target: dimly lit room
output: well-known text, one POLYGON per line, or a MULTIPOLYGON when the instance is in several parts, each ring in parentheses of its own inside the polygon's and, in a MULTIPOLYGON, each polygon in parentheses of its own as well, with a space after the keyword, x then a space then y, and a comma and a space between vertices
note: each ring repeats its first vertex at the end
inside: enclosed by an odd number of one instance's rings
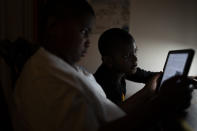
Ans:
POLYGON ((110 130, 168 131, 197 131, 197 9, 197 0, 0 0, 0 102, 0 117, 0 130, 5 131, 64 131, 68 130, 73 131, 101 131, 110 130), (169 65, 170 53, 188 53, 185 62, 182 57, 178 58, 174 57, 174 65, 167 71, 169 65), (184 61, 183 69, 177 69, 180 63, 184 61), (120 59, 128 59, 133 62, 124 63, 120 59), (111 89, 111 85, 118 94, 116 96, 111 89), (131 67, 126 72, 126 68, 131 64, 131 67), (169 77, 164 80, 164 76, 169 77), (119 97, 119 101, 114 97, 119 97))

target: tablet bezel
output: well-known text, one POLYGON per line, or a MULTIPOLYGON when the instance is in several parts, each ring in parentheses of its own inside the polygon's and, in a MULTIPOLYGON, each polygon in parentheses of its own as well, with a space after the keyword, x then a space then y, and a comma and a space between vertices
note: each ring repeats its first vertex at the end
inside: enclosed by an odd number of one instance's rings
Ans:
MULTIPOLYGON (((164 74, 166 67, 166 66, 168 62, 169 56, 172 54, 181 54, 183 53, 186 54, 184 53, 188 54, 188 58, 187 58, 186 62, 182 76, 187 76, 190 68, 191 66, 191 65, 195 51, 192 49, 183 49, 181 50, 173 50, 169 51, 167 56, 163 70, 163 74, 164 74)), ((161 86, 161 81, 163 77, 162 75, 161 78, 158 83, 158 85, 156 90, 159 91, 161 86)))

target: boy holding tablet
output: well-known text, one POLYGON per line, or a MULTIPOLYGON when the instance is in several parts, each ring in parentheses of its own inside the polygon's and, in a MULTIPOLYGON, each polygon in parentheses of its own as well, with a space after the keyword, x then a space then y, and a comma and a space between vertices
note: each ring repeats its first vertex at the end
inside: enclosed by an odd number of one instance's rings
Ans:
MULTIPOLYGON (((146 102, 142 104, 140 99, 137 101, 130 100, 120 108, 108 99, 102 89, 91 74, 78 67, 76 64, 85 53, 89 45, 89 34, 92 28, 92 24, 94 23, 95 15, 90 5, 84 0, 48 0, 44 10, 45 26, 44 35, 45 37, 40 49, 27 61, 17 82, 14 94, 17 112, 19 117, 17 126, 21 127, 15 130, 24 131, 64 131, 68 130, 75 131, 105 131, 136 130, 140 130, 144 129, 155 121, 177 111, 178 107, 184 104, 182 101, 188 95, 187 90, 188 83, 182 80, 182 84, 178 84, 175 82, 181 78, 179 77, 174 77, 164 83, 162 87, 163 90, 157 95, 151 92, 156 88, 159 75, 155 76, 147 85, 140 97, 141 99, 149 98, 146 102), (178 94, 174 95, 173 93, 177 92, 178 89, 178 94)), ((134 46, 130 44, 129 53, 122 57, 129 62, 133 56, 134 46)), ((135 72, 136 63, 132 63, 129 67, 124 67, 124 69, 132 68, 135 72)))

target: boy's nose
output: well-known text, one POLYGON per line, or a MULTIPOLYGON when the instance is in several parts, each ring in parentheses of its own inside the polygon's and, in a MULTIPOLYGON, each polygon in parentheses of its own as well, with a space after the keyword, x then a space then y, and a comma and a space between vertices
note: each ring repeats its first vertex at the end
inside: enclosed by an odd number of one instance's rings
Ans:
POLYGON ((137 56, 135 55, 133 55, 132 60, 136 62, 137 62, 137 56))
POLYGON ((90 42, 88 38, 85 42, 85 47, 88 48, 90 44, 90 42))

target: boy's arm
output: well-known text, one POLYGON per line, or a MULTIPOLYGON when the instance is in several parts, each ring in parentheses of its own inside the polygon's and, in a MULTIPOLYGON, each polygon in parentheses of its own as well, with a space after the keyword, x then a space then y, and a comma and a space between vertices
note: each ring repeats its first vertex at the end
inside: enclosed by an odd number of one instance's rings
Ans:
MULTIPOLYGON (((106 131, 111 130, 115 131, 124 130, 130 130, 134 131, 145 130, 151 126, 155 122, 166 114, 168 114, 163 111, 166 109, 162 108, 159 98, 160 97, 155 97, 155 98, 148 102, 142 106, 133 110, 131 108, 127 116, 124 117, 106 124, 107 125, 102 126, 99 131, 106 131)), ((131 102, 130 104, 132 104, 131 102)))
POLYGON ((147 83, 144 88, 143 88, 139 91, 130 97, 126 100, 125 100, 121 106, 124 111, 128 113, 130 113, 132 109, 133 110, 139 110, 139 108, 142 109, 146 103, 152 99, 152 97, 156 95, 155 91, 157 86, 157 81, 160 76, 160 74, 158 74, 156 75, 149 80, 151 81, 147 82, 147 83))
POLYGON ((153 72, 144 70, 138 67, 136 73, 134 74, 128 74, 126 75, 126 79, 132 81, 140 83, 144 83, 148 82, 149 79, 150 81, 150 77, 151 78, 156 74, 159 72, 153 72))
MULTIPOLYGON (((115 130, 113 131, 120 130, 141 130, 146 129, 150 125, 159 119, 163 118, 170 116, 175 116, 177 112, 184 110, 186 106, 190 103, 191 97, 191 90, 189 90, 188 86, 189 84, 187 80, 182 80, 184 81, 180 83, 176 83, 180 80, 180 77, 173 77, 164 83, 159 93, 154 95, 153 97, 145 102, 141 105, 136 105, 136 107, 132 105, 132 101, 128 101, 127 105, 123 108, 127 113, 128 115, 122 118, 112 122, 108 123, 102 127, 100 128, 103 130, 115 130)), ((156 80, 155 78, 153 85, 154 86, 156 86, 156 80)))
POLYGON ((157 99, 151 99, 152 93, 153 95, 151 88, 146 88, 146 86, 151 86, 155 87, 156 86, 155 83, 159 75, 158 75, 154 77, 150 83, 151 84, 148 84, 141 90, 132 96, 128 99, 121 105, 120 106, 128 115, 122 118, 115 121, 109 123, 102 127, 102 130, 125 130, 131 129, 129 130, 142 130, 142 127, 144 128, 144 126, 150 124, 152 120, 153 121, 155 121, 156 117, 157 116, 159 115, 158 112, 161 109, 155 109, 161 106, 156 105, 158 104, 157 99), (151 121, 150 120, 148 119, 151 119, 151 121), (148 124, 147 122, 148 120, 148 124), (143 126, 141 126, 142 124, 143 126))

